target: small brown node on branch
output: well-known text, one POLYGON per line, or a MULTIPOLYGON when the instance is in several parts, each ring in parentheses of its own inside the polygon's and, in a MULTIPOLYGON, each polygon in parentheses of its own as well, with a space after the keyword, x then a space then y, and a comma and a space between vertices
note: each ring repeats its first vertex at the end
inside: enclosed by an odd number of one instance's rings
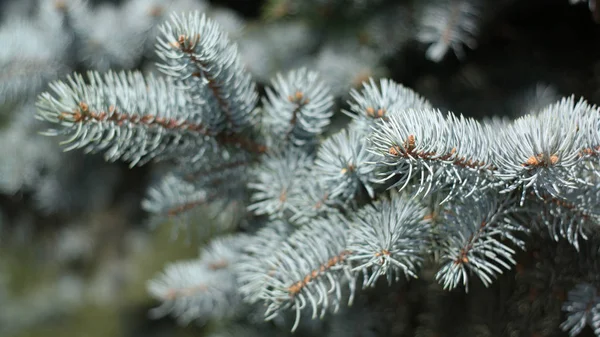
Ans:
POLYGON ((439 158, 442 160, 448 160, 452 158, 456 153, 456 151, 457 151, 455 147, 453 147, 450 152, 439 158))
POLYGON ((183 35, 179 35, 178 39, 177 43, 178 42, 180 46, 186 45, 184 44, 187 42, 188 38, 187 36, 182 34, 183 35))
POLYGON ((581 151, 581 155, 593 155, 594 153, 594 152, 591 148, 587 148, 582 150, 581 151))
POLYGON ((536 166, 540 164, 542 160, 541 156, 539 155, 537 156, 533 156, 529 157, 524 165, 525 166, 536 166))
POLYGON ((302 291, 302 289, 306 286, 312 281, 318 278, 322 274, 339 263, 344 261, 351 252, 349 251, 344 251, 340 253, 340 254, 329 259, 324 263, 319 266, 318 268, 313 270, 309 273, 301 280, 294 283, 287 288, 290 297, 293 297, 302 291))
POLYGON ((279 196, 279 201, 281 202, 285 202, 287 199, 287 193, 285 189, 283 190, 282 190, 279 196))
POLYGON ((381 118, 385 115, 386 111, 385 109, 381 108, 380 108, 377 110, 376 110, 372 107, 368 107, 366 110, 368 116, 375 118, 381 118))
POLYGON ((552 155, 548 158, 543 154, 537 154, 539 155, 530 156, 524 164, 521 164, 526 167, 528 166, 531 167, 545 167, 550 165, 554 165, 558 163, 559 159, 558 155, 554 154, 552 155))
POLYGON ((389 256, 391 255, 389 251, 385 249, 382 250, 382 251, 375 253, 375 256, 378 257, 385 255, 385 256, 389 256))
POLYGON ((294 95, 290 95, 288 96, 288 100, 293 103, 300 104, 298 105, 303 105, 308 104, 310 100, 309 99, 304 97, 304 93, 300 91, 296 91, 294 95))
POLYGON ((227 260, 224 259, 211 263, 208 265, 209 269, 214 270, 224 269, 224 268, 228 267, 229 263, 227 260))
POLYGON ((379 262, 382 266, 385 262, 385 258, 384 260, 383 256, 389 256, 391 255, 389 251, 387 249, 383 249, 382 251, 375 253, 375 257, 380 257, 379 262))
POLYGON ((80 111, 84 114, 89 112, 89 108, 88 104, 84 102, 80 102, 79 105, 80 111))
POLYGON ((407 139, 404 143, 403 145, 406 150, 407 153, 409 153, 413 152, 416 146, 415 143, 415 136, 413 135, 409 135, 407 139))
POLYGON ((400 147, 396 145, 389 148, 388 153, 394 156, 399 156, 402 151, 400 147))
POLYGON ((304 283, 301 281, 299 281, 288 287, 288 292, 289 292, 291 296, 293 296, 297 294, 301 291, 304 286, 304 283))
POLYGON ((459 256, 455 259, 454 264, 456 265, 460 264, 464 264, 469 263, 469 259, 467 255, 467 251, 463 248, 464 249, 461 249, 459 256))
POLYGON ((157 118, 153 115, 145 115, 141 117, 140 122, 145 123, 143 124, 148 124, 154 122, 152 121, 156 119, 157 118))
MULTIPOLYGON (((415 155, 414 151, 416 147, 416 139, 414 135, 409 135, 407 139, 403 142, 402 146, 400 146, 396 145, 391 147, 388 151, 388 153, 394 156, 405 155, 415 155)), ((421 156, 429 155, 431 154, 418 154, 421 156)))
POLYGON ((346 174, 348 172, 353 172, 355 170, 355 166, 353 164, 349 164, 347 167, 343 168, 342 168, 341 172, 342 174, 346 174))
POLYGON ((189 50, 185 46, 189 39, 186 35, 180 34, 182 35, 179 35, 176 41, 172 41, 169 43, 172 47, 183 50, 184 51, 189 50))
POLYGON ((600 146, 597 146, 593 148, 586 148, 580 151, 580 156, 592 156, 597 155, 600 151, 600 146))
POLYGON ((62 112, 56 117, 60 120, 63 120, 68 118, 74 116, 74 114, 66 112, 62 112))

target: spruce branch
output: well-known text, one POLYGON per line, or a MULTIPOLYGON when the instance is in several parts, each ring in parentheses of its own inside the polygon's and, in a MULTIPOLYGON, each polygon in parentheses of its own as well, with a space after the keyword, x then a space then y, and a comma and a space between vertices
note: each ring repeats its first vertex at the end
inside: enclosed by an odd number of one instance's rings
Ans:
POLYGON ((329 197, 332 199, 340 199, 341 203, 346 203, 356 198, 364 188, 372 199, 375 193, 373 184, 374 176, 373 156, 368 150, 366 140, 359 131, 354 128, 349 129, 345 129, 330 137, 322 143, 317 153, 314 165, 314 172, 324 184, 327 191, 330 191, 329 197))
POLYGON ((153 317, 161 317, 171 313, 184 323, 188 323, 199 318, 206 320, 210 314, 223 313, 230 309, 231 304, 228 298, 228 294, 234 287, 229 278, 222 277, 221 273, 212 273, 197 261, 181 262, 168 266, 161 277, 149 282, 148 289, 153 296, 164 302, 161 306, 153 309, 151 313, 153 317))
POLYGON ((427 109, 431 108, 430 103, 410 89, 403 86, 388 79, 381 79, 378 85, 372 77, 368 82, 364 82, 361 90, 352 89, 350 92, 351 100, 349 101, 350 111, 343 111, 351 117, 359 130, 364 130, 365 133, 370 133, 378 121, 387 119, 392 114, 401 113, 405 110, 410 109, 427 109))
POLYGON ((280 136, 284 139, 278 139, 273 141, 288 141, 297 146, 314 145, 317 136, 321 134, 329 124, 332 115, 333 97, 316 72, 302 68, 289 72, 285 77, 279 73, 276 78, 272 80, 272 88, 267 88, 263 103, 265 114, 264 124, 271 130, 273 136, 280 136))
POLYGON ((146 196, 142 202, 142 208, 152 216, 151 225, 155 227, 165 222, 171 222, 173 226, 172 236, 177 237, 181 229, 189 240, 191 228, 196 228, 198 233, 202 236, 212 233, 221 231, 226 225, 213 219, 208 225, 198 226, 194 223, 201 217, 210 217, 211 206, 215 205, 216 216, 222 213, 229 213, 235 217, 233 208, 223 211, 246 197, 245 187, 235 172, 224 172, 222 176, 216 175, 191 182, 173 172, 161 178, 159 182, 149 188, 146 196))
POLYGON ((185 261, 168 265, 163 273, 154 279, 148 282, 148 290, 156 298, 164 302, 158 307, 153 309, 151 313, 154 317, 161 317, 170 313, 183 323, 187 323, 193 320, 198 320, 206 322, 209 318, 220 318, 234 316, 241 308, 241 298, 237 290, 237 282, 231 268, 239 255, 245 236, 239 235, 221 238, 212 242, 201 254, 201 259, 185 261))
POLYGON ((196 111, 208 128, 209 132, 213 134, 226 133, 238 133, 255 125, 257 116, 255 108, 258 98, 255 87, 250 75, 243 67, 235 44, 231 43, 228 37, 213 20, 207 18, 198 12, 187 15, 173 15, 171 21, 164 24, 161 28, 162 36, 158 38, 157 49, 158 55, 164 61, 159 66, 162 71, 177 82, 179 86, 186 89, 186 98, 190 109, 196 111))
POLYGON ((426 209, 415 200, 393 194, 391 199, 383 199, 360 209, 351 221, 348 237, 348 249, 353 254, 348 258, 352 263, 353 271, 360 271, 364 274, 363 286, 374 286, 378 278, 385 275, 390 284, 393 280, 398 281, 401 276, 410 277, 417 277, 417 272, 423 257, 430 230, 426 209))
POLYGON ((532 188, 535 195, 541 198, 543 194, 549 194, 555 197, 560 197, 569 189, 577 188, 580 184, 577 174, 577 168, 582 165, 582 159, 594 153, 593 149, 597 146, 599 127, 600 113, 597 108, 589 105, 583 100, 576 101, 574 97, 569 97, 547 107, 539 113, 522 117, 518 119, 501 131, 497 145, 493 147, 494 152, 494 165, 499 168, 495 176, 508 182, 507 191, 522 187, 522 203, 528 189, 532 188))
POLYGON ((142 208, 146 211, 156 216, 161 220, 166 219, 176 219, 177 224, 181 226, 188 226, 190 213, 199 206, 207 204, 217 198, 218 194, 211 192, 206 189, 196 187, 193 183, 187 182, 172 174, 168 174, 157 184, 149 189, 146 197, 142 202, 142 208))
POLYGON ((342 287, 347 286, 349 290, 349 303, 351 303, 355 292, 355 277, 350 270, 348 259, 349 252, 346 248, 346 238, 344 222, 335 215, 331 215, 328 219, 323 218, 315 220, 299 229, 282 242, 266 261, 269 269, 274 271, 266 275, 261 298, 268 306, 265 315, 267 320, 272 319, 280 314, 284 310, 295 310, 295 320, 292 331, 298 327, 302 311, 306 308, 312 312, 312 318, 323 317, 328 310, 335 312, 339 309, 343 296, 342 287))
POLYGON ((268 215, 284 219, 291 217, 299 211, 291 201, 295 198, 303 198, 302 187, 309 175, 313 159, 302 150, 293 148, 286 151, 268 154, 263 157, 262 165, 260 165, 254 169, 248 187, 253 191, 250 199, 251 203, 248 209, 258 215, 268 215))
POLYGON ((426 52, 426 57, 430 60, 437 62, 441 61, 446 54, 448 49, 452 49, 459 59, 463 59, 465 55, 463 44, 473 50, 477 45, 477 37, 480 29, 482 12, 479 0, 438 0, 426 3, 420 18, 420 27, 416 37, 421 43, 430 44, 426 52))
POLYGON ((600 299, 596 287, 587 283, 581 283, 576 285, 574 289, 570 290, 568 294, 568 299, 563 305, 562 310, 567 313, 567 319, 559 326, 564 331, 568 331, 571 337, 579 335, 586 325, 590 325, 594 331, 596 336, 600 336, 600 299))
POLYGON ((599 188, 600 184, 598 175, 592 170, 584 168, 578 176, 588 183, 584 185, 571 189, 565 189, 561 196, 553 196, 547 193, 542 195, 540 199, 533 201, 533 205, 540 204, 540 210, 534 220, 547 227, 553 238, 557 241, 561 238, 566 238, 573 246, 576 250, 580 250, 580 239, 587 240, 589 235, 594 233, 596 229, 600 224, 600 192, 599 188))
MULTIPOLYGON (((252 233, 213 240, 197 259, 169 265, 162 274, 149 282, 148 291, 163 304, 152 312, 156 317, 171 313, 182 321, 230 318, 246 307, 240 302, 265 304, 265 319, 272 320, 290 310, 296 315, 292 330, 296 330, 306 310, 315 319, 353 300, 358 279, 362 277, 363 288, 372 287, 384 276, 389 281, 419 277, 421 262, 431 254, 440 267, 434 277, 448 290, 463 285, 467 291, 475 276, 486 286, 515 263, 515 251, 525 246, 523 238, 532 219, 547 227, 555 240, 564 237, 579 250, 579 239, 588 239, 599 223, 600 114, 598 108, 568 97, 537 113, 511 121, 482 122, 434 109, 430 103, 412 90, 390 80, 364 82, 362 88, 351 91, 347 114, 353 120, 347 128, 327 138, 322 137, 333 116, 334 97, 344 85, 326 86, 349 76, 358 82, 372 74, 379 59, 376 52, 345 41, 317 53, 316 68, 339 66, 324 78, 305 67, 274 77, 257 110, 256 85, 242 64, 236 47, 214 21, 196 12, 189 15, 175 15, 163 25, 157 47, 165 79, 134 72, 76 75, 50 85, 54 92, 40 95, 38 118, 59 125, 58 129, 45 132, 51 136, 67 135, 66 149, 84 148, 88 152, 105 151, 107 160, 127 160, 132 166, 166 158, 178 165, 149 190, 142 207, 160 219, 169 219, 190 227, 201 206, 222 202, 237 203, 257 216, 248 227, 236 226, 252 233), (386 198, 385 187, 403 191, 386 198), (357 53, 340 61, 344 52, 360 49, 357 53)), ((426 57, 439 62, 450 48, 461 58, 464 46, 475 47, 482 12, 475 0, 428 1, 417 39, 430 44, 426 57)), ((576 335, 589 321, 598 331, 595 288, 591 286, 577 287, 565 308, 569 316, 561 327, 576 335)), ((134 59, 137 51, 116 50, 115 54, 99 52, 100 66, 134 59), (115 55, 117 60, 101 60, 115 55)), ((390 18, 378 10, 369 22, 388 28, 390 18)), ((355 0, 352 7, 367 8, 365 0, 355 0)), ((295 27, 296 35, 303 35, 309 29, 295 27)), ((343 9, 345 1, 334 1, 336 9, 343 9)), ((230 213, 217 203, 218 214, 230 213)), ((301 45, 317 47, 313 40, 301 45)))
POLYGON ((331 192, 322 180, 317 178, 309 180, 305 179, 300 187, 300 193, 294 193, 291 197, 289 203, 297 211, 288 219, 297 225, 303 225, 316 218, 325 216, 331 212, 338 212, 343 211, 349 208, 353 208, 354 200, 343 200, 331 197, 331 192))
POLYGON ((273 251, 277 249, 287 238, 292 233, 293 229, 292 225, 285 221, 276 219, 269 222, 250 237, 245 245, 242 249, 242 254, 234 267, 237 279, 240 285, 239 289, 246 302, 253 304, 266 296, 265 291, 269 290, 263 286, 270 275, 277 271, 273 266, 269 265, 268 261, 273 251))
POLYGON ((65 135, 69 137, 62 144, 67 145, 66 150, 83 148, 88 152, 105 151, 105 158, 111 162, 119 159, 130 162, 131 166, 142 164, 152 159, 172 159, 189 155, 198 149, 208 145, 211 141, 207 140, 208 130, 196 116, 185 109, 182 95, 173 85, 163 79, 150 75, 145 78, 140 72, 109 72, 102 76, 96 72, 88 72, 89 83, 85 82, 83 76, 76 74, 68 77, 66 82, 60 81, 51 83, 50 87, 54 92, 54 96, 49 93, 43 93, 37 102, 38 111, 37 118, 60 125, 63 129, 50 129, 43 134, 53 136, 65 135))
POLYGON ((524 250, 524 242, 519 236, 519 232, 527 232, 526 228, 515 218, 517 210, 515 204, 516 198, 500 199, 494 194, 475 196, 455 202, 450 202, 446 207, 443 214, 445 232, 440 239, 443 244, 441 251, 441 260, 442 266, 436 275, 436 279, 447 289, 453 289, 462 283, 468 293, 469 273, 475 274, 486 286, 490 285, 498 274, 502 274, 502 269, 509 270, 516 262, 513 256, 515 252, 511 244, 524 250))
POLYGON ((381 121, 370 136, 370 149, 374 154, 378 168, 376 172, 379 177, 376 181, 382 183, 392 179, 391 187, 397 187, 401 190, 412 184, 416 185, 415 194, 434 192, 448 186, 453 186, 448 197, 455 195, 459 189, 467 194, 471 193, 477 188, 488 188, 493 181, 489 179, 491 169, 486 148, 472 145, 471 140, 481 140, 483 144, 487 143, 483 127, 471 120, 463 118, 458 119, 452 116, 449 120, 443 117, 440 111, 429 109, 411 109, 398 112, 381 121))

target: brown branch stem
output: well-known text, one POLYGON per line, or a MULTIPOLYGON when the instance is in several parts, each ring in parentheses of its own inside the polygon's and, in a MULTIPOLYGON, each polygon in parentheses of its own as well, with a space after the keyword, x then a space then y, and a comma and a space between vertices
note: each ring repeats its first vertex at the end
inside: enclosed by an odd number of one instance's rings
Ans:
POLYGON ((288 292, 290 295, 290 297, 293 297, 299 293, 307 284, 323 275, 325 272, 338 264, 346 260, 346 259, 352 252, 345 250, 338 255, 331 258, 317 268, 312 271, 308 274, 301 280, 294 283, 288 287, 288 292))

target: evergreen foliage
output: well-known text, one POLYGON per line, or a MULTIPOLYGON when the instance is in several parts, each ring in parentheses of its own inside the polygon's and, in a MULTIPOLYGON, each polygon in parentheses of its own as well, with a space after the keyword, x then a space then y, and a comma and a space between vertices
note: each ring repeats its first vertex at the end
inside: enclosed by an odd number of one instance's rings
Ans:
MULTIPOLYGON (((266 306, 265 317, 268 321, 289 310, 296 312, 292 331, 298 328, 304 310, 314 319, 354 299, 357 282, 362 279, 363 287, 373 287, 382 275, 391 283, 403 277, 417 277, 422 263, 433 252, 439 266, 436 277, 444 288, 468 287, 474 276, 487 285, 515 264, 515 248, 526 249, 521 235, 529 232, 522 217, 524 203, 535 204, 557 202, 561 211, 545 212, 544 223, 574 243, 584 224, 569 219, 594 208, 597 199, 586 192, 587 185, 597 189, 595 166, 600 142, 600 110, 572 97, 499 127, 452 114, 445 115, 412 91, 389 80, 366 82, 361 91, 352 90, 348 113, 354 120, 347 128, 321 141, 332 114, 333 99, 316 73, 301 69, 276 77, 263 100, 263 114, 257 113, 255 84, 243 68, 236 48, 215 23, 199 13, 175 16, 163 26, 157 47, 167 79, 133 73, 90 74, 87 83, 79 75, 51 84, 55 94, 40 95, 39 117, 59 125, 60 129, 47 132, 51 135, 69 134, 67 149, 107 150, 107 160, 122 159, 138 165, 153 159, 174 159, 182 165, 191 155, 199 172, 214 164, 201 158, 220 151, 228 154, 221 163, 252 167, 252 173, 229 176, 215 165, 225 180, 236 179, 236 184, 248 184, 227 194, 226 198, 239 198, 249 192, 251 203, 248 209, 258 215, 269 215, 268 226, 251 237, 241 236, 229 241, 214 241, 200 260, 175 264, 166 268, 165 274, 150 283, 149 291, 165 302, 162 308, 186 321, 224 315, 236 305, 231 299, 241 296, 250 303, 263 302, 266 306), (441 196, 441 209, 434 222, 423 200, 432 194, 441 196), (397 189, 402 193, 384 197, 388 189, 397 189), (568 207, 569 200, 578 200, 577 207, 568 207)), ((151 212, 173 216, 215 199, 214 193, 222 193, 232 183, 207 173, 199 180, 170 175, 151 191, 143 206, 151 212)), ((573 314, 563 325, 574 336, 589 319, 578 310, 581 289, 564 308, 573 314)), ((436 46, 427 55, 438 60, 446 47, 436 46)), ((462 49, 450 41, 457 54, 462 49)))
MULTIPOLYGON (((468 291, 479 286, 488 287, 509 270, 522 268, 516 256, 528 251, 527 239, 541 230, 555 241, 566 240, 577 253, 588 248, 600 225, 600 109, 581 98, 567 96, 512 120, 479 120, 444 110, 411 89, 389 79, 376 80, 369 71, 359 79, 353 88, 340 93, 342 87, 313 69, 327 68, 326 50, 319 51, 318 62, 275 74, 260 97, 261 86, 243 56, 255 54, 229 36, 237 24, 222 25, 198 11, 174 14, 157 29, 150 22, 129 26, 130 33, 111 43, 129 48, 89 42, 111 40, 94 34, 111 34, 82 28, 86 12, 80 3, 70 4, 61 11, 60 29, 74 28, 73 40, 62 43, 88 56, 80 62, 106 71, 89 71, 86 78, 78 73, 53 81, 36 102, 38 119, 52 126, 43 134, 59 138, 64 151, 80 149, 87 153, 103 153, 106 161, 124 161, 131 167, 160 162, 167 171, 149 187, 141 207, 152 216, 152 223, 176 222, 178 227, 193 227, 194 217, 202 206, 215 205, 220 213, 227 213, 232 205, 242 205, 244 222, 235 233, 213 238, 195 259, 171 263, 147 284, 148 292, 162 304, 150 312, 153 317, 174 316, 180 323, 226 321, 245 331, 247 324, 271 332, 274 328, 295 331, 317 331, 317 318, 326 319, 330 333, 347 333, 331 315, 362 315, 361 308, 348 308, 354 303, 380 309, 366 299, 380 291, 383 295, 402 284, 416 285, 421 274, 433 275, 439 291, 468 291), (129 68, 147 53, 147 35, 156 35, 159 75, 135 70, 114 71, 109 68, 129 68), (338 109, 350 119, 339 131, 333 127, 338 109)), ((424 57, 441 63, 450 49, 460 59, 465 57, 465 46, 474 49, 489 2, 470 0, 433 0, 417 7, 415 40, 427 46, 424 57)), ((566 319, 558 327, 575 337, 588 325, 600 336, 600 302, 595 278, 584 283, 573 282, 562 307, 566 319)), ((36 93, 42 83, 64 69, 55 51, 40 55, 39 62, 45 64, 35 76, 0 77, 0 103, 36 93)), ((305 16, 334 10, 356 19, 362 11, 373 11, 373 17, 389 20, 383 13, 385 1, 285 1, 287 12, 305 16)), ((96 20, 119 23, 123 14, 110 6, 102 7, 96 20)), ((382 45, 378 20, 367 20, 366 30, 374 35, 366 46, 382 45)), ((392 51, 407 40, 406 36, 391 36, 392 51)), ((364 317, 366 336, 378 317, 364 317)), ((7 64, 16 56, 0 54, 0 65, 7 64)), ((270 14, 277 17, 277 1, 271 2, 270 14)), ((374 55, 365 47, 359 55, 374 55)), ((142 2, 132 1, 129 6, 142 6, 142 2)))

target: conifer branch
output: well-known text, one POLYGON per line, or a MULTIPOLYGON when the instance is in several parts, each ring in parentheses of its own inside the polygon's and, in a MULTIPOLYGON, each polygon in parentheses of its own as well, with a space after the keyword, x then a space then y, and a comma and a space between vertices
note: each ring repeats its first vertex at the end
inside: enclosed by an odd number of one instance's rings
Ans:
POLYGON ((285 77, 280 74, 272 81, 273 88, 268 88, 263 102, 265 113, 265 124, 275 136, 281 135, 284 141, 288 141, 297 146, 314 145, 317 136, 321 134, 329 124, 332 115, 333 97, 328 89, 315 72, 303 68, 291 72, 285 77))
POLYGON ((591 326, 597 336, 600 332, 600 297, 595 286, 585 283, 575 285, 577 286, 568 293, 568 299, 563 305, 562 310, 566 312, 568 316, 560 326, 563 331, 569 331, 569 336, 573 337, 579 334, 583 329, 587 325, 591 326))
POLYGON ((385 275, 390 284, 393 280, 398 281, 401 276, 410 277, 417 277, 418 268, 426 251, 424 247, 430 231, 429 222, 426 216, 426 209, 415 201, 394 194, 390 200, 381 200, 358 211, 355 217, 356 224, 350 226, 348 249, 354 253, 349 258, 353 265, 353 271, 363 271, 363 286, 374 286, 378 278, 385 275))
POLYGON ((106 159, 112 161, 119 159, 131 162, 131 166, 144 163, 152 159, 172 159, 191 154, 195 149, 207 146, 210 141, 205 140, 210 131, 195 116, 185 110, 183 96, 169 82, 151 75, 145 78, 138 72, 107 73, 103 76, 96 72, 89 72, 88 76, 89 84, 84 81, 83 76, 76 74, 67 78, 67 82, 59 81, 50 85, 56 96, 46 93, 42 94, 38 102, 38 118, 60 125, 62 129, 50 129, 44 134, 53 136, 66 135, 70 137, 62 143, 70 145, 65 150, 83 148, 88 152, 105 151, 106 159))
POLYGON ((431 44, 426 52, 426 57, 431 60, 437 62, 441 61, 450 47, 459 59, 464 58, 464 53, 463 44, 473 49, 477 46, 477 42, 476 38, 479 32, 482 12, 481 11, 481 5, 478 0, 438 0, 431 3, 427 3, 420 18, 420 29, 417 34, 417 39, 424 43, 431 44))
POLYGON ((148 283, 148 290, 156 298, 164 302, 158 307, 153 309, 151 314, 158 318, 170 313, 178 318, 181 322, 186 323, 195 319, 206 321, 211 318, 222 318, 234 316, 243 306, 237 288, 237 282, 232 272, 232 266, 239 256, 245 236, 240 235, 221 238, 214 241, 202 251, 200 259, 186 261, 168 265, 162 274, 148 283))
POLYGON ((345 249, 346 245, 345 228, 340 220, 335 221, 335 226, 325 219, 318 219, 292 234, 272 255, 268 260, 268 266, 276 272, 271 275, 267 274, 261 297, 268 305, 265 315, 267 320, 276 317, 282 310, 290 309, 295 311, 295 322, 292 328, 292 332, 297 328, 304 307, 310 309, 313 318, 324 316, 327 310, 338 311, 342 300, 342 286, 348 284, 351 304, 355 289, 355 276, 350 272, 347 258, 350 252, 345 249))
MULTIPOLYGON (((295 316, 292 330, 296 330, 306 312, 314 319, 353 301, 360 278, 364 288, 375 286, 384 275, 388 282, 419 277, 424 259, 437 263, 435 278, 446 290, 464 286, 467 292, 475 277, 488 287, 497 276, 516 265, 516 251, 525 247, 524 235, 533 230, 532 221, 546 227, 557 241, 562 236, 579 251, 580 241, 591 237, 599 222, 600 109, 570 97, 514 121, 484 122, 439 110, 412 90, 390 80, 368 79, 359 90, 351 90, 346 112, 352 122, 344 129, 329 136, 325 134, 334 114, 334 93, 339 99, 341 83, 332 90, 324 83, 338 83, 304 67, 274 77, 259 106, 256 85, 244 67, 236 46, 213 20, 197 13, 176 15, 162 26, 157 48, 165 78, 133 72, 89 73, 87 80, 76 74, 50 85, 54 93, 40 94, 38 118, 58 125, 46 135, 65 136, 66 150, 82 148, 89 152, 103 151, 107 160, 124 160, 134 166, 153 160, 168 160, 177 165, 149 191, 141 206, 157 218, 193 227, 192 218, 212 205, 220 215, 230 213, 215 201, 239 205, 255 215, 246 223, 234 225, 248 233, 212 240, 197 259, 173 264, 148 284, 148 291, 163 304, 151 312, 156 316, 171 314, 183 321, 233 318, 249 305, 264 304, 264 318, 272 320, 290 310, 295 316)), ((427 1, 417 39, 430 45, 426 57, 439 62, 450 48, 461 58, 464 46, 474 48, 482 13, 477 0, 427 1)), ((564 308, 568 316, 561 328, 577 335, 586 324, 598 327, 596 288, 583 284, 571 292, 564 308)), ((341 77, 359 74, 362 82, 379 58, 364 42, 357 53, 336 66, 368 64, 368 72, 354 66, 341 70, 341 77)), ((111 53, 107 50, 82 61, 103 66, 131 62, 141 53, 123 49, 111 53)), ((328 50, 317 52, 316 69, 340 61, 343 42, 328 50)), ((115 20, 117 12, 113 6, 100 17, 115 20)), ((8 76, 18 74, 10 58, 0 63, 10 66, 8 76)), ((348 7, 361 8, 367 2, 356 0, 348 7)), ((343 1, 334 1, 333 9, 343 9, 343 1)), ((92 31, 82 31, 78 38, 93 36, 92 31)), ((0 93, 12 92, 0 82, 0 93)), ((38 60, 53 60, 52 54, 38 60)))
POLYGON ((468 198, 458 203, 451 202, 444 212, 445 232, 441 238, 444 243, 441 257, 443 265, 435 277, 442 283, 445 289, 452 289, 462 283, 468 293, 469 273, 473 273, 487 286, 492 283, 492 278, 502 273, 502 268, 509 270, 516 262, 513 257, 515 250, 509 246, 507 242, 524 249, 524 242, 518 236, 518 232, 528 232, 515 218, 517 210, 514 205, 514 200, 507 199, 499 200, 495 195, 485 195, 478 198, 468 198))
POLYGON ((238 133, 254 125, 256 116, 255 107, 257 100, 255 85, 250 76, 243 67, 238 54, 237 48, 215 22, 196 12, 188 15, 174 15, 171 21, 163 25, 161 29, 163 36, 159 38, 157 46, 158 53, 164 63, 159 65, 165 74, 172 78, 188 91, 186 97, 191 105, 200 112, 205 123, 209 125, 211 131, 216 133, 229 132, 238 133))

